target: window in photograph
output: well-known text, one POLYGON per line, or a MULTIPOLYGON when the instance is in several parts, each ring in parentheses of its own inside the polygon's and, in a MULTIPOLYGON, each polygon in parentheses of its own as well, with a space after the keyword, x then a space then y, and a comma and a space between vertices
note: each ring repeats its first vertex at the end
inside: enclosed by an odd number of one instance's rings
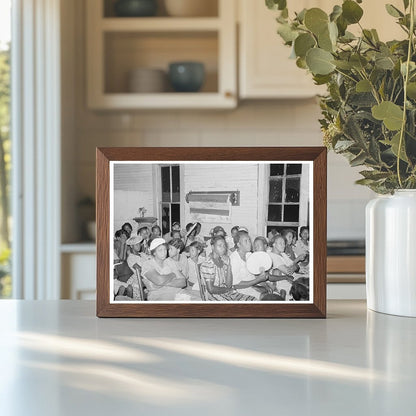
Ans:
POLYGON ((162 195, 161 205, 162 235, 170 232, 173 223, 178 222, 180 223, 180 165, 172 165, 166 166, 160 166, 161 188, 161 197, 162 195))
POLYGON ((302 164, 299 163, 295 164, 270 164, 269 185, 268 214, 267 230, 271 230, 274 227, 284 227, 288 226, 295 227, 299 227, 300 198, 302 170, 302 164))

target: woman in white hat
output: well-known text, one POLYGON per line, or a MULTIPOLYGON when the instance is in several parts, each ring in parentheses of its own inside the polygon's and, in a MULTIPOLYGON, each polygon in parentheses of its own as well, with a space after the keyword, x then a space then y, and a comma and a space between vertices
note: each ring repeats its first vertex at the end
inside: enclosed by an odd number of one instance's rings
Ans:
POLYGON ((149 248, 153 258, 144 263, 142 269, 142 274, 143 280, 148 290, 148 301, 169 301, 185 299, 188 300, 200 300, 199 294, 184 289, 187 284, 185 277, 177 270, 173 270, 165 261, 167 259, 168 251, 167 244, 163 238, 155 238, 151 243, 149 248))

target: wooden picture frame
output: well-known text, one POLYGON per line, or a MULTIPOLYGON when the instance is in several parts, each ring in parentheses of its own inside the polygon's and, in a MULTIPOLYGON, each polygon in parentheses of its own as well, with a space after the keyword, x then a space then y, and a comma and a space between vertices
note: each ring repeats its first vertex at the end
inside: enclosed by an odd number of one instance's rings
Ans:
MULTIPOLYGON (((264 318, 326 318, 326 254, 327 198, 326 194, 327 184, 327 150, 323 147, 246 147, 232 148, 220 147, 188 148, 184 147, 166 148, 134 147, 136 148, 97 148, 96 152, 97 250, 97 317, 149 317, 264 318), (311 226, 311 275, 313 279, 309 301, 305 302, 198 302, 137 302, 113 303, 111 290, 113 241, 114 230, 110 228, 112 221, 110 217, 110 203, 114 205, 114 200, 110 200, 112 185, 110 175, 113 168, 118 163, 151 163, 156 166, 160 163, 167 162, 188 164, 193 163, 255 163, 259 165, 279 163, 309 164, 312 168, 307 172, 312 172, 308 178, 311 188, 308 205, 308 220, 311 226)), ((230 189, 233 204, 239 203, 240 195, 235 192, 239 189, 230 189)))

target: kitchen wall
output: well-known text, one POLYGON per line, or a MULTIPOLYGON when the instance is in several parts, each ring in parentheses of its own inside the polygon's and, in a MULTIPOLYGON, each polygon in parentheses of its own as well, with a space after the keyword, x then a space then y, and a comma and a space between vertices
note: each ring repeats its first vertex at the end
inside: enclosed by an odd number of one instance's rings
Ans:
MULTIPOLYGON (((203 155, 203 146, 309 146, 322 144, 321 134, 317 120, 320 116, 319 108, 315 99, 303 100, 287 100, 251 101, 241 102, 236 110, 228 111, 195 111, 185 110, 177 111, 93 112, 86 109, 85 66, 85 37, 84 4, 83 0, 74 0, 73 4, 64 6, 68 25, 63 28, 63 127, 63 183, 65 191, 63 197, 63 218, 70 218, 76 210, 76 201, 85 196, 95 196, 95 147, 102 146, 200 146, 203 155)), ((332 239, 364 238, 364 205, 374 195, 366 188, 354 185, 359 169, 351 169, 342 157, 330 153, 328 160, 328 237, 332 239)), ((68 221, 63 224, 63 241, 76 240, 78 231, 68 221)))

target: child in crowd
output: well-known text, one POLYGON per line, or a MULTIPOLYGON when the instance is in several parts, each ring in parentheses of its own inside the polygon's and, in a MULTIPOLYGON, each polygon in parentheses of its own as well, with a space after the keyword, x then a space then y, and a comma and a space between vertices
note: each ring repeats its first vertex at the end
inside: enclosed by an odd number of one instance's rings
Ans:
POLYGON ((300 228, 299 239, 296 243, 294 250, 297 257, 303 256, 302 261, 299 262, 300 269, 299 272, 305 274, 309 274, 309 228, 305 226, 300 228))
POLYGON ((187 248, 189 254, 188 261, 188 286, 193 290, 201 291, 200 292, 202 300, 206 300, 204 294, 205 293, 204 282, 201 282, 200 271, 200 265, 203 261, 203 258, 200 256, 203 250, 203 247, 201 243, 197 241, 193 241, 187 248))
POLYGON ((154 238, 158 238, 161 237, 161 230, 160 226, 156 225, 153 225, 151 229, 151 235, 150 239, 153 240, 154 238))
POLYGON ((127 249, 126 242, 129 237, 127 231, 120 229, 121 230, 117 230, 114 236, 114 251, 118 260, 119 261, 123 261, 126 259, 127 255, 127 249))
POLYGON ((183 236, 181 230, 181 226, 179 222, 173 222, 171 227, 171 231, 165 234, 164 235, 163 237, 167 244, 172 238, 176 238, 178 237, 173 237, 173 233, 177 231, 180 233, 179 238, 182 238, 183 236))
POLYGON ((258 251, 267 252, 268 243, 265 237, 261 236, 257 236, 259 237, 256 237, 253 243, 253 248, 254 252, 260 252, 258 251))
POLYGON ((236 244, 236 238, 239 230, 239 226, 233 226, 231 229, 231 236, 227 236, 226 239, 227 244, 229 252, 233 252, 237 249, 236 244))
POLYGON ((279 235, 278 231, 274 228, 272 228, 268 233, 267 238, 270 243, 271 241, 275 236, 279 235))
POLYGON ((142 238, 142 244, 143 246, 142 251, 147 254, 150 254, 149 245, 150 233, 148 227, 144 226, 144 227, 139 228, 137 234, 138 235, 142 238))
POLYGON ((212 253, 213 245, 214 238, 218 236, 223 237, 224 240, 228 251, 228 247, 226 242, 226 238, 227 234, 222 226, 217 226, 212 229, 211 228, 210 235, 211 237, 210 244, 208 244, 205 251, 207 257, 212 253))
POLYGON ((179 271, 187 280, 188 278, 188 260, 186 256, 181 252, 184 248, 184 242, 179 238, 173 238, 168 244, 168 252, 169 256, 165 262, 168 266, 179 271))
POLYGON ((205 261, 200 265, 200 274, 206 285, 206 294, 208 298, 207 300, 218 301, 253 301, 257 299, 253 296, 250 296, 240 293, 233 288, 233 277, 230 263, 230 259, 227 255, 227 247, 225 239, 223 235, 217 235, 212 238, 212 251, 205 261))
POLYGON ((309 299, 309 278, 300 278, 293 282, 293 283, 289 293, 295 301, 308 301, 309 299))
POLYGON ((286 244, 285 248, 285 252, 288 256, 293 262, 297 266, 295 271, 298 272, 300 268, 298 263, 304 262, 306 257, 306 253, 303 253, 297 257, 294 251, 293 244, 293 238, 295 234, 296 233, 292 230, 290 229, 286 229, 281 232, 281 235, 285 238, 286 244))
POLYGON ((140 293, 139 282, 136 273, 140 274, 142 269, 143 264, 147 261, 151 259, 151 256, 143 252, 143 240, 141 236, 137 235, 129 238, 126 243, 130 247, 129 253, 127 259, 127 263, 130 268, 134 273, 134 274, 127 283, 131 282, 130 283, 132 289, 133 299, 140 299, 140 293))
POLYGON ((133 229, 132 225, 129 223, 127 222, 123 224, 121 228, 122 230, 126 231, 128 237, 129 239, 132 234, 133 230, 133 229))
POLYGON ((182 239, 181 236, 181 232, 178 230, 174 230, 170 233, 171 235, 169 241, 169 242, 173 239, 182 239))
POLYGON ((232 253, 230 257, 230 260, 233 278, 233 287, 240 293, 254 297, 258 300, 260 300, 262 296, 268 293, 268 289, 261 284, 267 281, 267 275, 264 271, 256 276, 250 273, 247 268, 246 261, 248 257, 251 253, 252 245, 250 237, 248 233, 240 228, 236 238, 237 242, 237 250, 232 253))
POLYGON ((278 235, 271 240, 272 250, 269 254, 273 263, 272 272, 269 276, 269 280, 272 282, 276 282, 276 290, 285 300, 289 300, 289 292, 293 282, 292 274, 296 271, 297 267, 285 252, 286 242, 285 237, 278 235))

